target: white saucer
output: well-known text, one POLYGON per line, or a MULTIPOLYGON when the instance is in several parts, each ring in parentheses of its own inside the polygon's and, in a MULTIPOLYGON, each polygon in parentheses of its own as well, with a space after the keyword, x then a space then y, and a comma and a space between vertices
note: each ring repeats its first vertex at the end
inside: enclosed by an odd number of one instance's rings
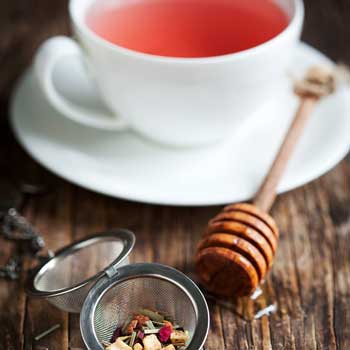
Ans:
MULTIPOLYGON (((12 127, 18 140, 29 153, 40 163, 51 171, 76 184, 98 192, 117 197, 152 203, 178 205, 211 205, 246 200, 252 197, 263 178, 274 155, 297 105, 297 101, 291 93, 284 96, 276 93, 258 114, 247 119, 254 121, 245 124, 232 134, 232 139, 219 145, 197 149, 177 149, 164 147, 146 140, 131 132, 120 133, 97 130, 81 126, 59 115, 47 102, 39 90, 30 69, 19 83, 12 99, 11 112, 12 127)), ((321 102, 309 123, 279 188, 279 192, 290 190, 316 178, 329 170, 345 156, 350 146, 350 110, 349 95, 344 86, 332 96, 321 102)), ((65 95, 97 110, 102 108, 92 88, 88 86, 87 81, 75 61, 62 62, 57 72, 55 81, 65 95), (70 75, 63 74, 69 70, 70 75)), ((327 58, 311 47, 302 44, 298 47, 291 71, 300 75, 311 64, 324 62, 329 63, 327 58)))

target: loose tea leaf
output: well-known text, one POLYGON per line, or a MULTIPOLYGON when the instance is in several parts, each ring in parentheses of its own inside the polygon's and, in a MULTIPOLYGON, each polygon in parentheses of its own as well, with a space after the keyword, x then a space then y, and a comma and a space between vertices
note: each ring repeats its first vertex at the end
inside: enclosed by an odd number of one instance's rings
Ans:
POLYGON ((137 333, 134 331, 131 336, 131 338, 129 344, 130 347, 133 347, 134 344, 136 339, 137 333))
POLYGON ((188 332, 183 329, 180 325, 173 326, 173 323, 168 321, 161 313, 146 309, 142 309, 139 313, 128 318, 128 322, 122 327, 117 327, 114 332, 111 340, 115 340, 112 343, 104 342, 102 344, 106 347, 105 350, 183 350, 189 338, 188 332))
POLYGON ((147 327, 151 329, 155 329, 155 327, 152 322, 153 321, 147 321, 146 323, 147 327))
POLYGON ((146 309, 142 309, 138 312, 141 314, 147 316, 153 321, 159 322, 163 322, 164 320, 164 316, 156 312, 151 311, 151 310, 146 309))
POLYGON ((155 334, 159 333, 160 329, 161 328, 156 329, 156 328, 151 329, 147 328, 143 328, 145 329, 143 330, 145 335, 150 334, 155 334))

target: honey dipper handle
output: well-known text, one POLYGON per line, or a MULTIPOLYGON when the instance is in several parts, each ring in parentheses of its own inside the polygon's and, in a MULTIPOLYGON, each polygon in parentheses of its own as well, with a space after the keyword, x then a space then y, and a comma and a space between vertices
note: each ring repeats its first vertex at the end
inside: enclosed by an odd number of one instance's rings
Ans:
POLYGON ((276 191, 278 184, 299 139, 303 131, 305 125, 314 107, 319 99, 316 97, 305 97, 301 98, 299 107, 284 140, 272 165, 264 181, 260 187, 254 199, 254 204, 258 207, 266 212, 270 210, 277 194, 276 191))

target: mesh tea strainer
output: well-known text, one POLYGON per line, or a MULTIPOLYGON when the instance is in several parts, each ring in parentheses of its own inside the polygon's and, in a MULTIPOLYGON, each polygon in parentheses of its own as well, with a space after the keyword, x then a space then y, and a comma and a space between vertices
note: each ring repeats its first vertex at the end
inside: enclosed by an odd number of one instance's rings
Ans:
POLYGON ((152 309, 171 316, 189 332, 190 338, 186 349, 193 350, 200 350, 203 346, 208 334, 209 324, 209 311, 205 298, 193 281, 179 271, 170 267, 158 264, 147 263, 129 264, 128 256, 134 245, 135 241, 134 234, 126 230, 118 230, 113 232, 96 234, 59 250, 54 257, 49 259, 33 271, 28 281, 27 289, 28 295, 45 298, 60 309, 71 312, 80 312, 80 327, 85 345, 90 350, 103 349, 102 341, 109 341, 114 330, 125 323, 131 314, 145 308, 152 309))
POLYGON ((100 342, 109 340, 115 328, 123 325, 131 314, 145 307, 170 315, 190 333, 190 339, 187 349, 200 350, 203 346, 206 339, 209 327, 209 312, 205 298, 193 281, 179 271, 165 265, 140 263, 124 266, 115 270, 114 274, 108 275, 99 280, 89 293, 84 303, 80 317, 80 325, 82 336, 87 347, 94 350, 103 349, 100 342))
POLYGON ((57 307, 65 311, 75 313, 79 313, 87 294, 95 282, 105 274, 105 270, 111 267, 122 266, 129 263, 128 256, 135 244, 135 237, 132 232, 125 230, 114 231, 96 234, 83 239, 65 247, 56 252, 54 257, 48 259, 31 273, 27 285, 27 293, 31 296, 44 298, 57 307))

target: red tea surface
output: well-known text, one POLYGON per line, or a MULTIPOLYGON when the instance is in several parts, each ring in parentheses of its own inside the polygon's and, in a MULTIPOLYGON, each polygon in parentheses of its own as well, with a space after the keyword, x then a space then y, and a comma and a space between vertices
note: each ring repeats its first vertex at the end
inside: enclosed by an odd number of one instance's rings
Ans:
POLYGON ((208 57, 234 53, 251 48, 269 40, 279 34, 288 24, 287 15, 271 0, 138 0, 124 0, 117 5, 111 6, 104 2, 96 2, 89 10, 86 21, 88 25, 96 34, 112 43, 126 48, 145 53, 162 56, 181 57, 208 57))

